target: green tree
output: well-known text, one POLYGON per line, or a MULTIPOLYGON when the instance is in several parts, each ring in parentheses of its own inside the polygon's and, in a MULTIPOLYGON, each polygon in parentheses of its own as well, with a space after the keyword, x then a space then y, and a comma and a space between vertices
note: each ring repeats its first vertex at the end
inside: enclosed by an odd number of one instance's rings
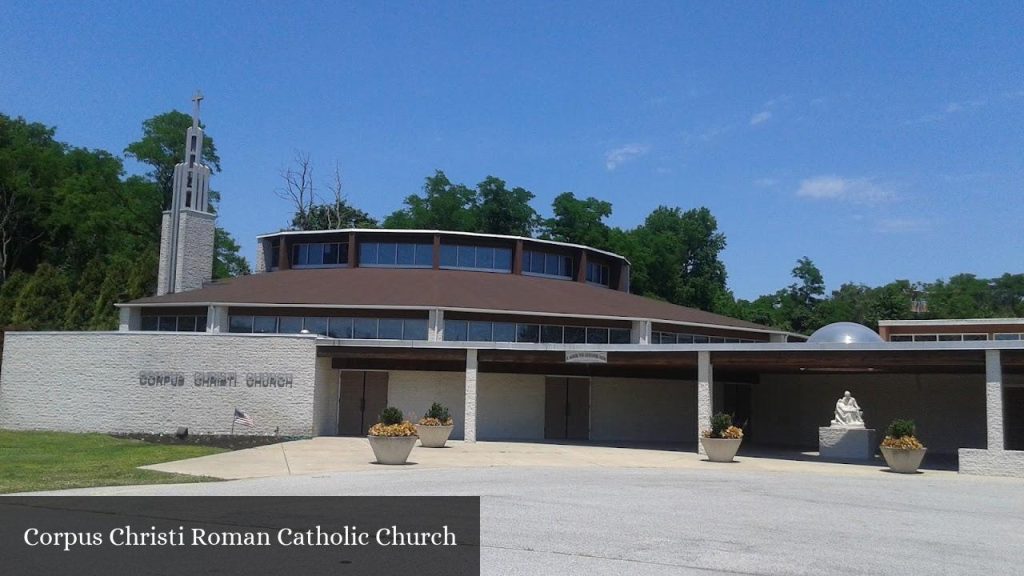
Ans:
POLYGON ((378 224, 376 219, 372 218, 368 213, 348 204, 344 199, 336 203, 315 204, 308 209, 303 228, 298 213, 293 217, 292 229, 299 230, 326 230, 350 228, 376 228, 378 224))
POLYGON ((220 228, 215 229, 215 249, 213 267, 213 279, 220 279, 251 274, 247 260, 239 255, 240 247, 227 232, 220 228))
POLYGON ((530 205, 530 201, 535 197, 532 193, 521 187, 507 188, 505 181, 493 176, 489 176, 477 185, 478 206, 477 211, 478 231, 482 233, 531 237, 540 217, 530 205))
POLYGON ((384 219, 384 227, 389 228, 416 229, 430 229, 474 232, 478 229, 476 192, 462 184, 453 184, 442 171, 438 170, 434 175, 426 178, 422 196, 414 195, 407 196, 404 201, 405 208, 395 212, 384 219))
POLYGON ((70 295, 68 280, 58 269, 47 263, 41 263, 20 292, 12 314, 12 323, 29 327, 35 330, 59 330, 64 326, 65 314, 70 295))
POLYGON ((652 296, 677 304, 712 311, 722 311, 732 305, 726 286, 726 269, 719 256, 726 244, 725 236, 717 228, 717 221, 706 207, 684 211, 680 209, 661 206, 649 215, 642 226, 630 232, 631 242, 623 243, 619 233, 612 234, 614 244, 628 257, 633 265, 633 291, 642 295, 652 296))
MULTIPOLYGON (((163 207, 169 207, 173 190, 173 176, 175 165, 185 162, 186 132, 192 125, 192 116, 175 110, 146 119, 143 123, 143 134, 141 139, 128 145, 123 152, 128 156, 134 158, 138 161, 151 167, 150 176, 157 184, 163 195, 163 207)), ((204 133, 203 150, 203 160, 216 173, 221 171, 220 160, 212 137, 204 133)), ((200 121, 200 127, 205 129, 205 125, 200 121)), ((214 196, 211 191, 211 203, 214 196)))
POLYGON ((564 242, 581 244, 601 249, 607 249, 609 244, 610 229, 604 220, 612 214, 612 204, 589 196, 586 200, 578 200, 572 192, 565 192, 555 198, 552 205, 554 216, 544 221, 542 238, 564 242))

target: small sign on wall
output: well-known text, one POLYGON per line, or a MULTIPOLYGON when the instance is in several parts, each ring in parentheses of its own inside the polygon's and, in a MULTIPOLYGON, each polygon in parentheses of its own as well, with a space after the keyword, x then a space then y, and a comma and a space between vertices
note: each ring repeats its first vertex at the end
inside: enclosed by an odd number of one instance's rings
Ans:
POLYGON ((607 364, 607 352, 601 351, 571 351, 567 350, 565 353, 565 363, 594 363, 607 364))

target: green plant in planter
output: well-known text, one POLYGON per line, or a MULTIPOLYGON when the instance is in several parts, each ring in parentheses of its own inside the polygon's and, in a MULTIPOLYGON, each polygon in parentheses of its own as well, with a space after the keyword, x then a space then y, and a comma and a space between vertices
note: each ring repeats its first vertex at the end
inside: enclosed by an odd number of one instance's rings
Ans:
POLYGON ((434 402, 430 408, 419 422, 419 425, 430 426, 447 426, 453 424, 453 420, 450 415, 448 408, 439 403, 434 402))
POLYGON ((713 415, 711 419, 711 429, 703 432, 704 438, 720 438, 737 439, 742 438, 742 429, 733 425, 732 419, 731 415, 719 412, 713 415))
POLYGON ((889 425, 886 430, 886 435, 882 443, 883 447, 899 449, 920 449, 924 447, 916 437, 916 429, 914 420, 904 419, 895 419, 889 425))
POLYGON ((380 413, 379 422, 370 428, 369 433, 372 436, 398 437, 407 436, 415 436, 416 432, 415 427, 409 422, 404 420, 403 412, 395 407, 387 407, 380 413))

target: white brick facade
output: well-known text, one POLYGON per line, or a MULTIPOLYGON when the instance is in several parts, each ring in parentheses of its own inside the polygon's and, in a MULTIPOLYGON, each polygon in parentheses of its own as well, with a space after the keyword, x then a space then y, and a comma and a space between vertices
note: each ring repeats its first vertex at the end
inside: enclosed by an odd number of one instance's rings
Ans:
POLYGON ((33 429, 78 432, 174 432, 177 426, 187 426, 193 434, 225 434, 230 432, 235 406, 253 416, 257 425, 251 429, 236 427, 235 433, 310 436, 313 432, 315 370, 315 338, 299 336, 255 336, 191 334, 70 332, 64 333, 7 333, 5 343, 2 374, 0 378, 0 428, 24 430, 33 429), (196 386, 196 373, 223 372, 235 374, 235 386, 196 386), (260 374, 290 375, 290 381, 280 377, 259 379, 260 374), (154 382, 148 375, 162 378, 165 382, 154 382))

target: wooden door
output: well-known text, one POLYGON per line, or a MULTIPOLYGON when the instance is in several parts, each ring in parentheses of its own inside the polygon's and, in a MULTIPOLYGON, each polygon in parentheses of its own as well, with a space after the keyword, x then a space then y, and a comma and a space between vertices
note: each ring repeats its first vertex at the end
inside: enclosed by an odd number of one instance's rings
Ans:
POLYGON ((589 439, 590 380, 586 378, 567 378, 566 426, 566 438, 572 440, 585 440, 589 439))
POLYGON ((589 439, 590 380, 585 378, 548 377, 546 381, 545 402, 545 439, 556 439, 584 440, 589 439))
POLYGON ((359 436, 366 435, 370 427, 377 422, 380 414, 387 404, 388 372, 341 371, 340 380, 338 434, 344 436, 359 436))
POLYGON ((566 423, 567 379, 562 377, 546 377, 545 406, 545 439, 566 439, 566 423))

